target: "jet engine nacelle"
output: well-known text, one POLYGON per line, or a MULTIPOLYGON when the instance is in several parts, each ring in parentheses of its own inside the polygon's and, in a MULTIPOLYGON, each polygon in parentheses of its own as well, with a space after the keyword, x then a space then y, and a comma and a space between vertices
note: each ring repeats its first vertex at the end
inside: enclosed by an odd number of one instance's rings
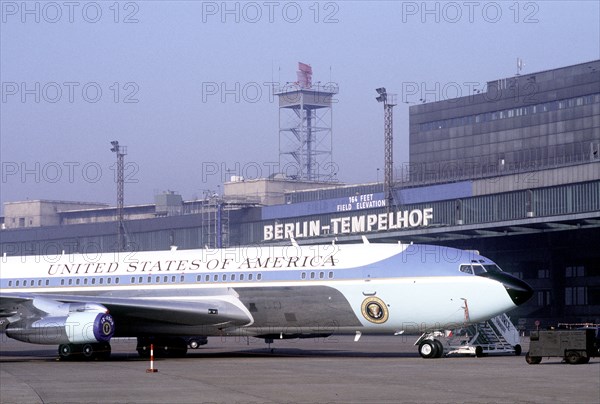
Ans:
POLYGON ((24 342, 40 344, 79 344, 103 342, 108 342, 114 334, 114 320, 110 314, 103 312, 72 312, 65 316, 50 316, 32 321, 23 320, 10 324, 6 330, 6 335, 11 338, 24 342))

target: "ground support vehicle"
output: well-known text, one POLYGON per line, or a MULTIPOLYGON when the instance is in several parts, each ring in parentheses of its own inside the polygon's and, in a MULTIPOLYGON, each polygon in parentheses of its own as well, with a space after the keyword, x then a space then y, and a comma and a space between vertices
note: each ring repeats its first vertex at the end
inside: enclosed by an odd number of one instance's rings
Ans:
POLYGON ((591 357, 596 357, 600 356, 599 347, 599 342, 597 333, 598 329, 592 328, 569 330, 564 329, 544 330, 532 331, 530 335, 530 347, 529 351, 526 355, 526 360, 528 364, 539 364, 543 357, 562 357, 566 363, 573 364, 583 364, 588 363, 591 357))

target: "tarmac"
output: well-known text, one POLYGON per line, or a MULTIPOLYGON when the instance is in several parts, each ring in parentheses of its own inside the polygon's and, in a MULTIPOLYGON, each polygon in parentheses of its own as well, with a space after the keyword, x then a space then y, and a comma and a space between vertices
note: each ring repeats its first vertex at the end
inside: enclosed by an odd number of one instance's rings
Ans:
POLYGON ((283 340, 272 343, 273 352, 262 340, 252 339, 209 337, 208 344, 189 352, 185 358, 163 358, 154 360, 155 373, 147 373, 150 363, 135 354, 135 340, 112 340, 113 356, 107 361, 58 361, 56 347, 20 343, 0 334, 0 403, 11 403, 454 403, 546 403, 550 402, 600 403, 600 358, 593 358, 587 365, 569 365, 561 363, 560 358, 545 358, 540 365, 527 365, 524 356, 529 344, 524 340, 522 356, 450 357, 438 359, 421 359, 413 345, 416 336, 364 336, 355 343, 352 336, 334 336, 327 339, 283 340))

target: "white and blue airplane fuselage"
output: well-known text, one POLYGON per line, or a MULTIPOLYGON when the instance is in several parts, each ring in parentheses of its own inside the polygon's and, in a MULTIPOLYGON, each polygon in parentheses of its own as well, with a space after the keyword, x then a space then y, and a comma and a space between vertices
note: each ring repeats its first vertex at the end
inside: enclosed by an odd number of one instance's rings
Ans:
POLYGON ((241 335, 272 339, 330 335, 334 333, 381 334, 451 329, 486 320, 515 308, 531 297, 533 291, 527 284, 501 271, 495 263, 475 252, 429 245, 379 244, 362 243, 337 245, 241 247, 237 248, 91 254, 66 254, 55 256, 3 257, 0 271, 0 319, 7 336, 26 342, 60 345, 59 351, 64 358, 74 351, 108 349, 111 337, 138 337, 138 350, 148 341, 169 341, 179 347, 185 337, 220 335, 241 335))

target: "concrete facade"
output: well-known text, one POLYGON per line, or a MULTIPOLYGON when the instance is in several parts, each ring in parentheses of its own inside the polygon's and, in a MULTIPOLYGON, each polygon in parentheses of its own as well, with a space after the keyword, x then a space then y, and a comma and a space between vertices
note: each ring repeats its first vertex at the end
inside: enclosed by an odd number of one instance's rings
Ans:
POLYGON ((486 89, 469 96, 418 105, 409 107, 410 123, 410 149, 411 181, 421 181, 451 179, 458 175, 469 175, 473 177, 515 169, 535 169, 594 158, 600 156, 600 60, 586 63, 488 82, 486 89))
POLYGON ((107 204, 97 203, 76 202, 43 200, 31 200, 33 201, 10 202, 4 204, 4 224, 6 229, 33 227, 52 226, 61 225, 61 220, 60 213, 65 211, 87 209, 99 209, 107 207, 107 204))

